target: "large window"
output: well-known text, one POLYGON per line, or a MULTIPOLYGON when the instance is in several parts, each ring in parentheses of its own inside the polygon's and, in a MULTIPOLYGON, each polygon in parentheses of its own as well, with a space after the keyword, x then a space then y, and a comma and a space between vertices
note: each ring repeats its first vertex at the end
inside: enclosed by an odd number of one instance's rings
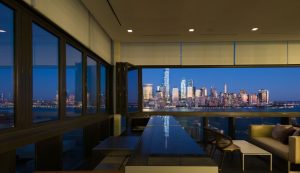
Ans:
POLYGON ((143 68, 143 111, 169 111, 208 112, 299 112, 300 108, 300 80, 296 80, 300 75, 300 67, 280 67, 264 68, 259 68, 143 68))
POLYGON ((9 8, 1 3, 0 4, 0 82, 0 129, 14 127, 14 11, 9 8))
POLYGON ((106 85, 107 77, 106 79, 107 74, 106 67, 102 64, 100 67, 100 110, 101 112, 105 112, 106 110, 106 85))
POLYGON ((97 62, 93 59, 89 57, 87 57, 87 113, 96 113, 97 111, 97 62))
POLYGON ((128 72, 128 105, 128 112, 137 112, 138 110, 138 70, 136 69, 129 69, 128 72))
POLYGON ((58 44, 58 38, 44 29, 34 23, 32 26, 32 42, 33 40, 32 48, 33 48, 32 52, 33 56, 32 59, 33 91, 33 106, 32 110, 33 114, 33 122, 41 122, 54 120, 58 120, 58 99, 59 101, 58 92, 58 59, 59 55, 58 44))
POLYGON ((70 45, 67 45, 66 48, 66 93, 67 91, 66 100, 66 116, 69 117, 80 116, 82 112, 82 53, 78 50, 70 45))

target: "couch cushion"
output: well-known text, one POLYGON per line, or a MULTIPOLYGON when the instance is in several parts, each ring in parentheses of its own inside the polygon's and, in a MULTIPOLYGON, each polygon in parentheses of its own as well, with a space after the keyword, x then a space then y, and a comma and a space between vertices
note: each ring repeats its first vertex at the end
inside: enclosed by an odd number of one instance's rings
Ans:
POLYGON ((285 136, 285 130, 289 128, 289 127, 278 124, 272 129, 272 138, 277 139, 275 140, 280 140, 284 138, 285 136))
POLYGON ((277 140, 269 137, 254 137, 253 139, 252 137, 252 142, 259 147, 268 151, 278 156, 287 160, 289 159, 289 146, 284 144, 277 140))

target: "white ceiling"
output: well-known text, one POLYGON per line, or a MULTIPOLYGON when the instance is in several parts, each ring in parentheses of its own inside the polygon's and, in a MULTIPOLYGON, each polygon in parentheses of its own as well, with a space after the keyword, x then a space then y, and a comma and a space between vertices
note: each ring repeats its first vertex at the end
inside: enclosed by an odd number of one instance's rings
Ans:
POLYGON ((300 0, 108 0, 81 0, 91 13, 113 40, 118 40, 124 42, 175 42, 182 41, 189 42, 212 41, 237 41, 272 40, 300 40, 300 0), (258 31, 254 32, 250 31, 252 27, 259 27, 258 31), (194 28, 195 32, 191 33, 187 32, 189 28, 194 28), (133 29, 134 33, 127 33, 126 29, 133 29), (115 11, 117 18, 114 16, 113 10, 115 11), (117 22, 119 18, 121 25, 117 22), (110 8, 109 3, 113 9, 110 8))

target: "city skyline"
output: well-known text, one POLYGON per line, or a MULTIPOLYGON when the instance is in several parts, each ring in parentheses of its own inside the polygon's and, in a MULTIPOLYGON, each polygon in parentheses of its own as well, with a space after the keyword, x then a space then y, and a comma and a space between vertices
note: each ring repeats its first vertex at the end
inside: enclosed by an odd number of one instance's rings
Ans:
MULTIPOLYGON (((189 68, 188 69, 182 68, 170 68, 169 77, 170 75, 170 90, 172 93, 172 88, 178 88, 182 94, 182 80, 186 80, 186 85, 188 85, 188 80, 192 80, 193 86, 198 89, 204 87, 208 89, 212 88, 216 88, 219 93, 224 91, 224 85, 226 82, 226 92, 231 93, 238 93, 243 90, 250 94, 257 93, 261 89, 268 89, 271 94, 270 96, 270 100, 275 101, 300 101, 300 92, 297 86, 300 86, 300 82, 294 79, 300 75, 300 69, 296 67, 276 68, 189 68)), ((157 86, 164 85, 164 68, 148 68, 143 70, 143 84, 152 84, 154 89, 157 86)))

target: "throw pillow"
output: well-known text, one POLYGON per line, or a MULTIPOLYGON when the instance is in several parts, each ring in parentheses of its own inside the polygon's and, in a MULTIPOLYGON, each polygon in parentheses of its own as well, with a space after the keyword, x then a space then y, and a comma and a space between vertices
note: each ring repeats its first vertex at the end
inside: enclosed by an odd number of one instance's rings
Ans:
POLYGON ((277 139, 275 140, 279 140, 283 138, 281 137, 283 134, 285 129, 286 131, 287 127, 285 126, 283 126, 279 124, 277 124, 272 130, 272 138, 277 139))
POLYGON ((296 130, 295 128, 291 127, 283 131, 282 135, 280 137, 279 141, 282 142, 282 143, 287 145, 288 143, 289 145, 289 136, 292 136, 296 130))

